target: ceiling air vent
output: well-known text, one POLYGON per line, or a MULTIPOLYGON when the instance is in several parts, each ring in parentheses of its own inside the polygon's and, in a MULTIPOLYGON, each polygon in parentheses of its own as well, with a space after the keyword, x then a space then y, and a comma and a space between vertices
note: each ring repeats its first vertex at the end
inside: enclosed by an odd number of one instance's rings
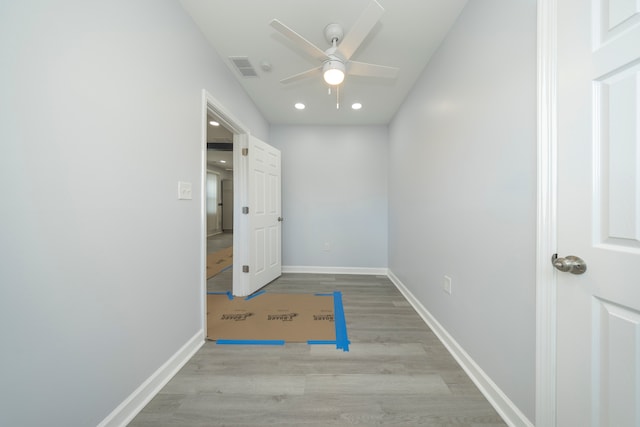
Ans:
POLYGON ((242 76, 246 78, 251 77, 258 77, 258 75, 247 57, 241 57, 237 56, 235 57, 228 57, 232 62, 238 71, 242 76))

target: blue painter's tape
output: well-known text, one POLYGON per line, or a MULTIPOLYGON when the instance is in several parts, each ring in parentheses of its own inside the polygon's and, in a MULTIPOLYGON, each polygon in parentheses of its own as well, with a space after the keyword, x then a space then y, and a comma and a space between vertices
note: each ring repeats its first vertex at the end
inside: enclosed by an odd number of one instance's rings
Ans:
POLYGON ((346 319, 345 319, 342 301, 342 296, 340 291, 334 291, 334 318, 336 333, 336 348, 345 351, 349 351, 349 343, 346 325, 346 319))
POLYGON ((254 298, 267 292, 264 290, 262 290, 260 291, 246 297, 245 296, 245 300, 249 300, 254 298))
MULTIPOLYGON (((336 345, 336 349, 341 349, 346 352, 349 351, 349 346, 350 342, 348 338, 346 323, 342 300, 342 295, 340 291, 336 291, 330 294, 314 294, 317 296, 333 296, 334 302, 334 320, 336 340, 310 340, 306 342, 310 345, 318 345, 325 344, 336 345)), ((227 340, 221 339, 216 341, 219 345, 277 345, 281 346, 285 345, 285 340, 227 340)), ((225 292, 209 292, 206 294, 214 294, 227 295, 230 300, 234 298, 231 291, 225 292)), ((244 298, 248 300, 267 292, 263 290, 244 298)))
POLYGON ((229 300, 233 300, 234 298, 234 297, 231 292, 232 291, 227 291, 225 292, 207 292, 207 295, 227 295, 227 296, 229 300))
POLYGON ((286 342, 283 340, 228 340, 220 339, 215 342, 221 345, 279 345, 283 346, 286 342))

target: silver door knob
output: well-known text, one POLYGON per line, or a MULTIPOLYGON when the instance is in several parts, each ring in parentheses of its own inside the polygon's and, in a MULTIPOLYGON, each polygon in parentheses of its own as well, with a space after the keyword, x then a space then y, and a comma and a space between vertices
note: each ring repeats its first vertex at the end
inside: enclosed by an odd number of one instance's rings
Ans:
POLYGON ((587 270, 587 266, 584 260, 576 256, 571 255, 563 258, 556 255, 558 254, 554 254, 552 258, 552 262, 555 268, 563 272, 569 272, 576 275, 583 274, 587 270))

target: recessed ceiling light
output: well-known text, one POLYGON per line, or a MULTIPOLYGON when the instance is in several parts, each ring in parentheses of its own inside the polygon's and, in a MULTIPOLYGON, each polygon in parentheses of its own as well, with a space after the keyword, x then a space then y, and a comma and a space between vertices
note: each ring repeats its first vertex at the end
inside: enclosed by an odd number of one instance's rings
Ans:
POLYGON ((305 104, 301 103, 297 103, 294 105, 296 109, 301 110, 305 109, 305 104))
POLYGON ((221 125, 217 122, 212 120, 208 122, 210 123, 209 124, 213 126, 217 126, 221 125))
POLYGON ((358 102, 357 102, 353 104, 352 105, 352 109, 357 110, 361 109, 362 108, 362 104, 358 102))

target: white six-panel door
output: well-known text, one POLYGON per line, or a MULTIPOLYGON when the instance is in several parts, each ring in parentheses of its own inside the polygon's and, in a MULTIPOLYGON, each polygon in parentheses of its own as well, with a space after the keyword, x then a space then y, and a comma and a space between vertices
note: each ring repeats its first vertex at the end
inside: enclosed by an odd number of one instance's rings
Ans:
POLYGON ((249 177, 248 181, 249 219, 249 272, 250 280, 246 294, 252 293, 269 283, 281 275, 281 151, 254 137, 249 135, 248 165, 249 177))
POLYGON ((587 270, 583 275, 557 272, 557 425, 561 427, 585 426, 640 427, 640 0, 558 0, 558 256, 577 255, 586 261, 587 270))

